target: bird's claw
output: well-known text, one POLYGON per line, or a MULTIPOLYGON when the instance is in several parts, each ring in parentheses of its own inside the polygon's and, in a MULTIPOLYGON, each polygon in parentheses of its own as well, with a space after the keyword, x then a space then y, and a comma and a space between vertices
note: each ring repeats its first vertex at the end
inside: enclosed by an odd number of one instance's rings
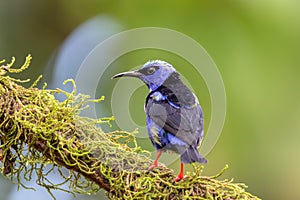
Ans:
POLYGON ((187 177, 188 176, 184 176, 180 174, 179 173, 175 179, 174 177, 174 181, 177 182, 187 177))
POLYGON ((148 169, 148 171, 152 171, 154 168, 158 167, 158 164, 152 164, 148 169))

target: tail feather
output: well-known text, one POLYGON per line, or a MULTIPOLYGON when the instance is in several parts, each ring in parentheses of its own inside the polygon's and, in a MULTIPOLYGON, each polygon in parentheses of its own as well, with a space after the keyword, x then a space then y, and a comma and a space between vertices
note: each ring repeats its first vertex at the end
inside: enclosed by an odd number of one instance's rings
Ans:
POLYGON ((181 162, 186 163, 191 163, 196 162, 203 163, 207 163, 207 160, 199 154, 198 150, 194 147, 191 147, 187 149, 181 154, 181 162))

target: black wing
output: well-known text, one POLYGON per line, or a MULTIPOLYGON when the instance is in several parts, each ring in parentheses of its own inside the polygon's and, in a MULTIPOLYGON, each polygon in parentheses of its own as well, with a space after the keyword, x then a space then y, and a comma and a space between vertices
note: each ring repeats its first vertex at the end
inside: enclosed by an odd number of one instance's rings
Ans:
POLYGON ((158 125, 168 132, 174 135, 188 144, 197 147, 199 144, 203 136, 203 117, 201 108, 197 102, 195 101, 193 105, 187 106, 181 105, 177 105, 167 99, 161 100, 157 100, 148 96, 145 107, 147 115, 158 125))

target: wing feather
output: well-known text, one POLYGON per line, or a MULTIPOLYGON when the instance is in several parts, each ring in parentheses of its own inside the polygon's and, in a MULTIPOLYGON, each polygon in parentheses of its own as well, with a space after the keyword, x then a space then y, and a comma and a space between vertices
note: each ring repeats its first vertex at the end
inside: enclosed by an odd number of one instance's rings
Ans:
POLYGON ((180 139, 184 141, 188 144, 194 146, 198 146, 203 136, 203 119, 201 107, 197 103, 196 101, 194 105, 188 107, 182 106, 177 106, 167 100, 156 100, 148 97, 146 105, 146 112, 149 117, 158 125, 168 132, 172 134, 180 139))

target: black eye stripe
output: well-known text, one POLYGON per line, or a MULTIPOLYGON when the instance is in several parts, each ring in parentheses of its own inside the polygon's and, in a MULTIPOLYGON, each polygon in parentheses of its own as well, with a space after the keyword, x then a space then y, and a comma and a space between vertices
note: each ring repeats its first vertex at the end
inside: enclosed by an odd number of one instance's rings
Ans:
POLYGON ((155 68, 153 67, 149 67, 147 70, 148 75, 149 74, 153 74, 155 72, 155 68))
POLYGON ((157 66, 151 66, 149 67, 143 68, 139 70, 139 72, 145 75, 149 75, 153 74, 156 70, 158 70, 159 67, 157 66))

